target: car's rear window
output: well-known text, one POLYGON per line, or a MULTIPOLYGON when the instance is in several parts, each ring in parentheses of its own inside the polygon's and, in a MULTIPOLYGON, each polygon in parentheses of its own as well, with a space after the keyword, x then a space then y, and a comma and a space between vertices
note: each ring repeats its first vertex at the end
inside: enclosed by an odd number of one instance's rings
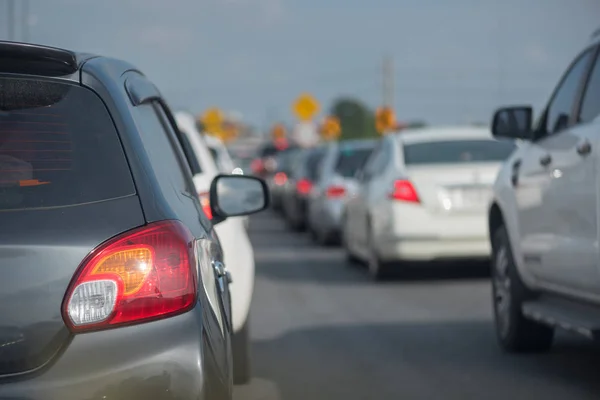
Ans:
POLYGON ((305 175, 307 179, 313 180, 317 180, 320 168, 321 162, 326 152, 322 149, 317 149, 309 152, 306 156, 304 161, 305 175))
POLYGON ((68 206, 111 199, 134 194, 135 190, 130 171, 116 129, 104 104, 92 91, 76 85, 29 79, 0 78, 0 211, 8 210, 68 206))
POLYGON ((448 164, 476 162, 499 162, 507 159, 516 147, 514 143, 510 141, 501 141, 482 139, 475 140, 459 140, 437 141, 408 144, 404 145, 404 160, 406 165, 425 164, 440 164, 444 163, 448 164))
POLYGON ((335 167, 335 172, 344 177, 353 177, 358 169, 362 167, 366 160, 372 152, 374 148, 348 148, 346 149, 341 149, 335 167))

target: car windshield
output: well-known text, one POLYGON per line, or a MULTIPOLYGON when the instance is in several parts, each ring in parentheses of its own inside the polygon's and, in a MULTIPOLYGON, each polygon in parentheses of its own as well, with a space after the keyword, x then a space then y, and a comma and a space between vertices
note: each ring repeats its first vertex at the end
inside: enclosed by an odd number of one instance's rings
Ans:
POLYGON ((427 164, 449 164, 464 163, 487 162, 500 162, 505 160, 515 150, 516 146, 513 141, 500 141, 488 139, 478 139, 476 140, 454 140, 423 142, 404 145, 404 161, 406 165, 427 164))
POLYGON ((341 148, 335 168, 335 172, 344 177, 349 178, 354 176, 359 168, 361 168, 369 156, 372 152, 373 148, 347 148, 342 150, 341 148))

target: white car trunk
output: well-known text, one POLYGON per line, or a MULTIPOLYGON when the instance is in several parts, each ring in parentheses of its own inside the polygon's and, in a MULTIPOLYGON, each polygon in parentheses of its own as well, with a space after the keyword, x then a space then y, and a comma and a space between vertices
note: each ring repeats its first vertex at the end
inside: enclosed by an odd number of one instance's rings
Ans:
POLYGON ((481 213, 487 206, 491 196, 493 184, 501 164, 495 162, 487 163, 434 164, 414 166, 407 168, 408 177, 414 186, 424 207, 434 213, 481 213))

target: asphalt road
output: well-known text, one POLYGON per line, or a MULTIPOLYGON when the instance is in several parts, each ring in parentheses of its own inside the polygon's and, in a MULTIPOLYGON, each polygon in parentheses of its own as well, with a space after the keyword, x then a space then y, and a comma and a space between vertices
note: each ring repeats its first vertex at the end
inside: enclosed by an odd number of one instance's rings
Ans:
POLYGON ((600 350, 580 337, 560 335, 552 352, 544 355, 511 356, 502 354, 496 346, 491 317, 490 290, 484 266, 468 268, 445 266, 388 283, 378 284, 370 282, 364 270, 346 265, 341 249, 314 247, 306 235, 290 233, 280 218, 270 211, 252 218, 250 228, 257 266, 257 274, 251 318, 254 378, 250 384, 236 388, 235 400, 373 400, 452 399, 469 400, 600 399, 600 350))

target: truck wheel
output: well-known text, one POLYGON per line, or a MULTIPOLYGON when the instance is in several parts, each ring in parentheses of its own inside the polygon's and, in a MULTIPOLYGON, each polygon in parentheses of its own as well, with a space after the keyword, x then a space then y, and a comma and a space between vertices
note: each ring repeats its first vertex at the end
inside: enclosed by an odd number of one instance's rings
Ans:
POLYGON ((492 290, 496 333, 500 346, 504 351, 514 353, 539 352, 548 351, 552 346, 554 334, 554 329, 550 327, 528 319, 522 313, 522 303, 536 296, 533 292, 527 288, 521 279, 515 264, 506 228, 502 226, 493 233, 492 254, 492 290))
POLYGON ((252 376, 251 371, 251 366, 249 324, 249 317, 248 317, 243 327, 239 331, 234 333, 232 337, 233 359, 233 374, 234 384, 245 384, 250 381, 252 376))

